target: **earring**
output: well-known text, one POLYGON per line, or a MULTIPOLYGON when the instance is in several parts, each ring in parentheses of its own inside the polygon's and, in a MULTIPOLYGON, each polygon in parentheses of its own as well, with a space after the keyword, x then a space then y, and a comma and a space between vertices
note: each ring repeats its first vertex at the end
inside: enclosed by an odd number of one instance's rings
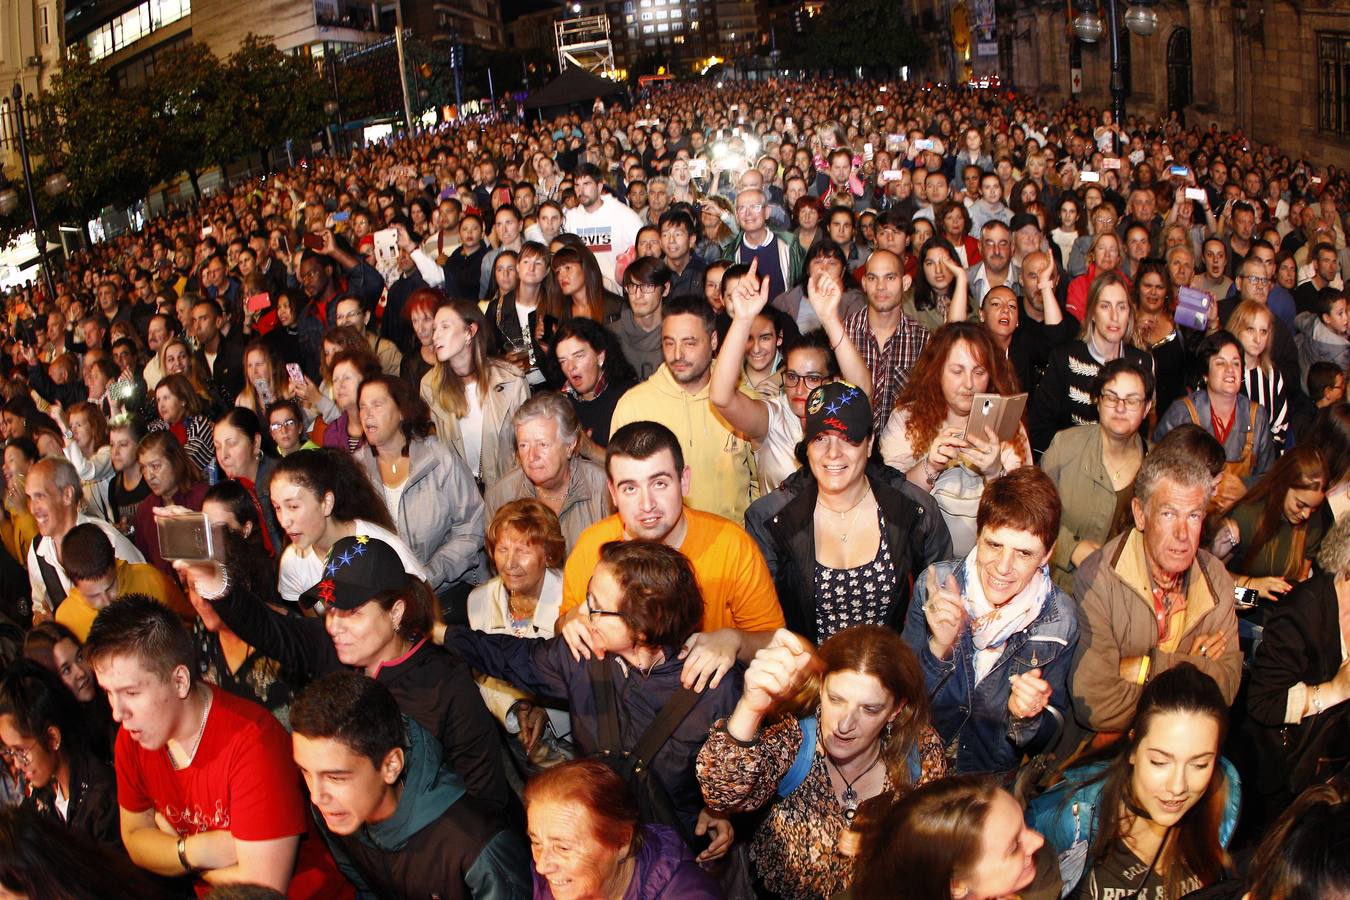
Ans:
POLYGON ((888 720, 885 725, 883 731, 883 739, 885 742, 889 742, 892 736, 893 720, 888 720))

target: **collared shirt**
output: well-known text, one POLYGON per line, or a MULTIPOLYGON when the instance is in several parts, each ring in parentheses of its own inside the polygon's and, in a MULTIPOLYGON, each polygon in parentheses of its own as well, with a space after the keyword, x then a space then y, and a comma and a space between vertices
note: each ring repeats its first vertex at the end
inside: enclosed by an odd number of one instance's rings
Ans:
POLYGON ((865 307, 848 317, 844 324, 845 331, 862 356, 872 374, 874 433, 880 433, 893 410, 896 400, 907 382, 909 373, 929 339, 930 332, 910 316, 902 316, 900 324, 885 345, 879 345, 870 327, 868 316, 869 310, 865 307))

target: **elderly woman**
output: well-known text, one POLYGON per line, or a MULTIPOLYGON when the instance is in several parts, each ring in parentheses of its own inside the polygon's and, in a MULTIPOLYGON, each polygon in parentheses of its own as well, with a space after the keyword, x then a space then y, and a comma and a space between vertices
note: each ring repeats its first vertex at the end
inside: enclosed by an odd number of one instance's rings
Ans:
POLYGON ((609 766, 599 760, 580 760, 560 765, 533 778, 524 790, 535 900, 589 900, 593 898, 666 897, 684 900, 715 900, 724 896, 716 883, 696 864, 677 832, 661 824, 641 824, 639 805, 620 776, 609 766))
POLYGON ((1228 331, 1219 331, 1205 337, 1196 349, 1197 390, 1175 402, 1160 418, 1153 436, 1155 443, 1176 426, 1189 422, 1207 430, 1224 448, 1227 460, 1224 482, 1239 480, 1249 485, 1269 468, 1276 455, 1270 428, 1268 411, 1242 394, 1245 367, 1242 344, 1228 331))
POLYGON ((657 541, 633 540, 603 544, 581 612, 596 658, 576 659, 563 638, 522 638, 455 627, 446 632, 446 643, 477 670, 508 681, 522 690, 568 701, 574 726, 574 742, 579 756, 633 752, 639 743, 653 740, 649 731, 668 704, 678 703, 686 712, 674 723, 660 722, 665 731, 649 761, 655 789, 664 788, 673 821, 661 823, 677 827, 686 843, 707 832, 715 836, 701 859, 720 857, 732 842, 728 825, 708 814, 694 771, 694 759, 713 722, 729 713, 740 693, 741 679, 736 669, 701 693, 682 690, 680 648, 699 627, 703 617, 702 595, 689 560, 677 550, 657 541))
POLYGON ((1323 539, 1316 560, 1321 571, 1295 587, 1272 608, 1250 669, 1247 698, 1249 715, 1263 747, 1260 787, 1273 812, 1310 784, 1340 771, 1350 759, 1350 742, 1343 727, 1332 725, 1344 719, 1350 694, 1350 668, 1345 661, 1345 648, 1350 638, 1350 522, 1342 518, 1323 539))
POLYGON ((485 522, 481 497, 463 459, 434 437, 430 411, 407 383, 395 376, 380 374, 364 379, 357 392, 360 423, 370 449, 355 456, 371 483, 379 491, 401 537, 425 566, 427 582, 444 603, 459 605, 474 586, 484 580, 486 573, 480 548, 485 522))
POLYGON ((172 566, 161 556, 154 513, 155 508, 172 505, 200 511, 208 488, 201 471, 170 432, 158 431, 147 435, 138 445, 137 458, 143 478, 151 492, 138 506, 133 519, 133 541, 148 562, 154 565, 170 577, 174 577, 172 566))
POLYGON ((947 772, 940 739, 931 726, 919 662, 893 630, 878 626, 858 626, 839 632, 821 645, 818 655, 801 637, 782 630, 756 655, 745 675, 745 690, 729 718, 716 723, 698 758, 699 780, 706 798, 720 809, 744 812, 764 807, 777 797, 753 839, 751 853, 759 880, 773 895, 789 900, 832 896, 849 885, 854 860, 837 850, 841 835, 853 824, 861 804, 875 797, 904 795, 917 786, 943 777, 947 772))
POLYGON ((1065 309, 1080 321, 1084 321, 1091 303, 1090 298, 1091 289, 1099 276, 1109 272, 1117 272, 1129 287, 1129 282, 1120 270, 1123 255, 1119 237, 1111 230, 1094 235, 1087 257, 1088 265, 1086 272, 1073 279, 1069 285, 1065 309))
POLYGON ((1055 436, 1041 461, 1041 467, 1057 487, 1063 507, 1058 535, 1052 555, 1052 569, 1055 581, 1064 591, 1072 591, 1074 574, 1080 564, 1108 540, 1130 527, 1134 479, 1144 459, 1145 447, 1139 431, 1152 406, 1154 385, 1150 372, 1136 362, 1122 358, 1103 365, 1093 390, 1098 410, 1098 421, 1061 431, 1055 436))
POLYGON ((487 519, 493 519, 502 507, 511 501, 526 498, 537 499, 550 509, 560 521, 568 553, 586 528, 610 514, 610 501, 604 468, 580 456, 581 428, 573 403, 560 393, 546 392, 535 395, 520 406, 512 416, 518 465, 489 487, 484 497, 487 519))
POLYGON ((950 765, 960 774, 1007 773, 1017 768, 1023 758, 1040 752, 1057 736, 1069 706, 1068 675, 1078 637, 1075 603, 1051 579, 1048 565, 1060 524, 1060 502, 1054 483, 1040 470, 1028 465, 993 482, 981 497, 977 516, 978 536, 975 548, 963 559, 933 564, 917 582, 902 636, 921 660, 935 726, 948 752, 950 765))

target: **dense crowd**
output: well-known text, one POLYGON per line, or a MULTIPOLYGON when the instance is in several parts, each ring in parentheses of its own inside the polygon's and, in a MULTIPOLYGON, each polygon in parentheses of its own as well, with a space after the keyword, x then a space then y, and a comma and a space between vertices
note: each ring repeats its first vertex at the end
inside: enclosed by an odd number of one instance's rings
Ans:
POLYGON ((1032 97, 901 83, 785 82, 675 86, 584 115, 446 126, 249 180, 71 257, 50 296, 36 283, 5 298, 1 389, 4 493, 0 536, 0 897, 166 897, 781 898, 1292 898, 1350 896, 1350 431, 1346 216, 1350 176, 1228 132, 1042 104, 1032 97))

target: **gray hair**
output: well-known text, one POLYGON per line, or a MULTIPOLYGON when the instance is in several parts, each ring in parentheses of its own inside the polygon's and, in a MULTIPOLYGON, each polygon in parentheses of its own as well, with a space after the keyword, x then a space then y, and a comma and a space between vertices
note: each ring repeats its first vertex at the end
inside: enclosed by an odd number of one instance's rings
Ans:
POLYGON ((512 416, 513 431, 526 423, 537 419, 546 418, 551 419, 556 422, 559 441, 564 444, 572 444, 579 438, 581 426, 571 401, 561 393, 554 391, 547 391, 535 395, 521 405, 512 416))
POLYGON ((1342 517, 1324 537, 1321 543, 1317 558, 1318 565, 1324 571, 1338 576, 1346 574, 1350 567, 1350 517, 1342 517))
POLYGON ((1204 487, 1207 502, 1213 494, 1214 478, 1202 460, 1176 447, 1163 446, 1146 455, 1134 482, 1134 497, 1145 506, 1164 478, 1183 488, 1204 487))
POLYGON ((668 176, 656 176, 646 180, 649 187, 656 185, 667 187, 671 184, 668 176))
POLYGON ((1174 256, 1184 253, 1190 257, 1193 265, 1195 261, 1195 253, 1192 247, 1187 244, 1179 244, 1169 249, 1165 256, 1166 261, 1169 265, 1173 260, 1174 256))
POLYGON ((82 504, 82 485, 78 472, 73 464, 67 459, 54 457, 45 457, 33 464, 44 467, 52 481, 55 492, 59 495, 63 495, 66 489, 72 489, 74 493, 74 502, 77 507, 82 504))

